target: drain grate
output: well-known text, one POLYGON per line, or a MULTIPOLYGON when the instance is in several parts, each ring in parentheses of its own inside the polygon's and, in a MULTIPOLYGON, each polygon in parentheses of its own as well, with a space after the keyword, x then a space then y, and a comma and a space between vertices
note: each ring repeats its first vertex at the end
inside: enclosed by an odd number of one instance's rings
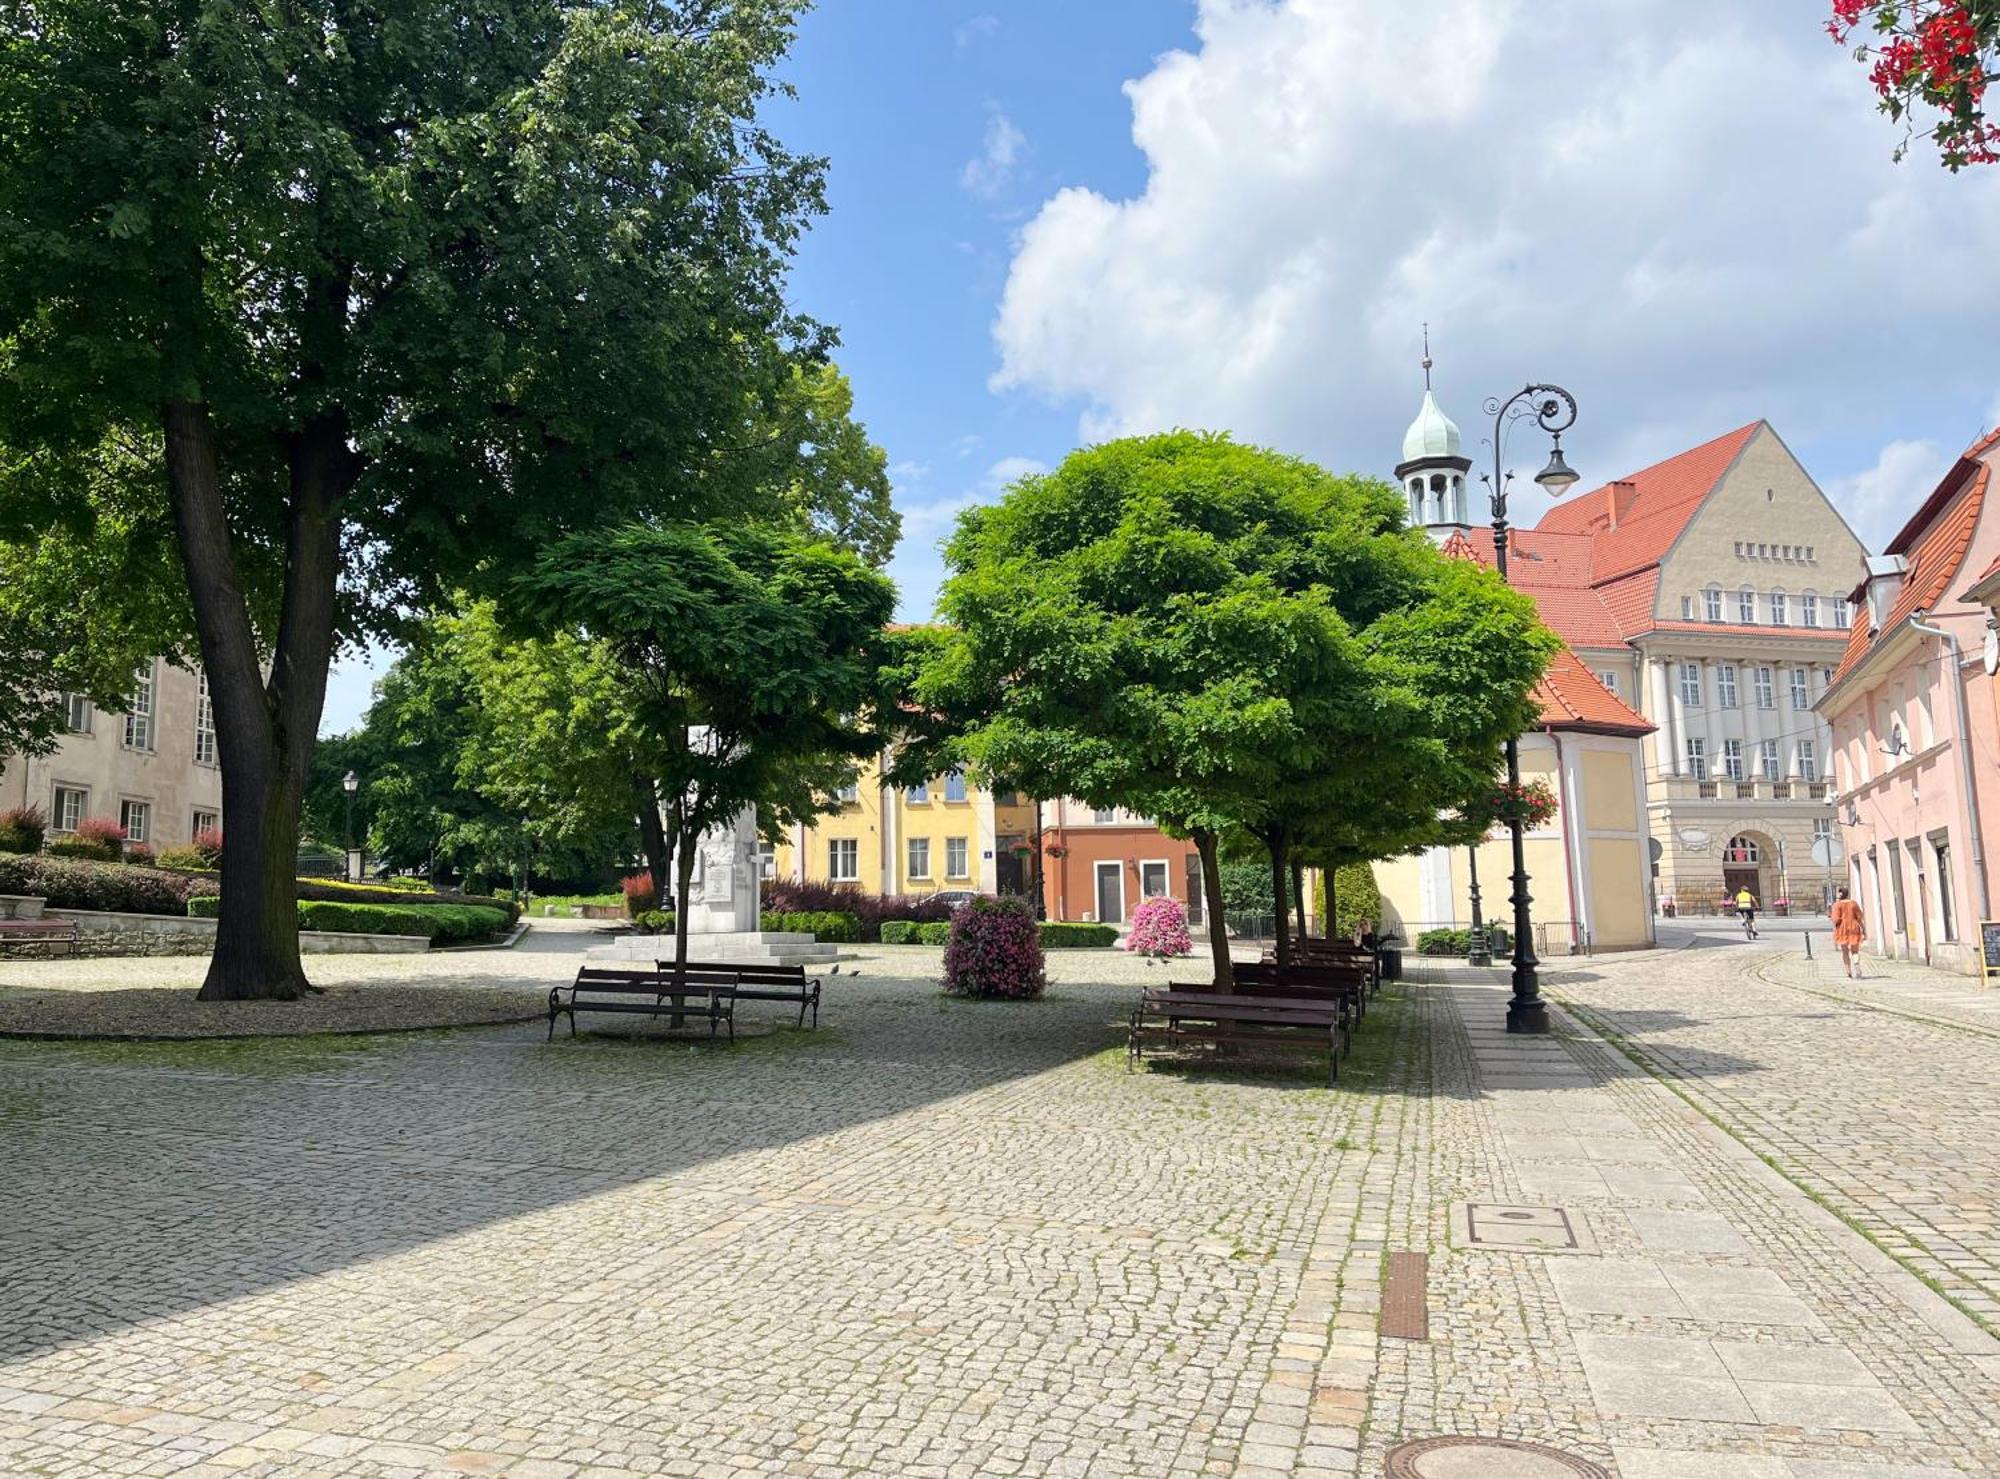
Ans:
POLYGON ((1427 1255, 1420 1252, 1389 1253, 1382 1291, 1379 1327, 1381 1336, 1414 1341, 1428 1340, 1427 1295, 1427 1255))
POLYGON ((1406 1443, 1388 1452, 1385 1472, 1389 1479, 1610 1479, 1606 1470, 1590 1461, 1544 1446, 1502 1438, 1442 1436, 1406 1443))

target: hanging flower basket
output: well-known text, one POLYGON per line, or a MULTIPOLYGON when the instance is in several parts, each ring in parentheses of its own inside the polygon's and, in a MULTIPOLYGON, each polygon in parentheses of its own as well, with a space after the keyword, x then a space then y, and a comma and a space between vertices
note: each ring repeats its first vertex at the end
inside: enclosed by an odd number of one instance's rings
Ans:
POLYGON ((1048 856, 1055 859, 1060 859, 1067 855, 1068 848, 1060 844, 1049 844, 1045 850, 1048 856))
POLYGON ((1546 782, 1538 780, 1519 784, 1501 782, 1491 794, 1488 805, 1491 815, 1499 822, 1510 826, 1518 823, 1525 830, 1533 830, 1544 826, 1555 817, 1558 807, 1554 792, 1546 782))

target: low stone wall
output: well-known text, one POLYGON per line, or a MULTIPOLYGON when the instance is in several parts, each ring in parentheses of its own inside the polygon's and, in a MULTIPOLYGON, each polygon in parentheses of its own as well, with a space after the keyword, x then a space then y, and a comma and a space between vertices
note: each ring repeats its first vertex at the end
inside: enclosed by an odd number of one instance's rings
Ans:
MULTIPOLYGON (((212 952, 217 921, 209 918, 178 917, 99 911, 48 909, 45 917, 73 922, 78 930, 77 954, 84 956, 203 956, 212 952)), ((426 952, 430 947, 427 938, 416 936, 301 931, 300 940, 303 954, 392 954, 426 952)))

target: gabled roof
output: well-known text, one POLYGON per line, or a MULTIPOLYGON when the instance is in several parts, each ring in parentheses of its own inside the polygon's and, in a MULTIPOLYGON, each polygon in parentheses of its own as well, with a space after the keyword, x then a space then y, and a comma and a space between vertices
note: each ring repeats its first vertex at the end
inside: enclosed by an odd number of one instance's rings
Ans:
POLYGON ((1579 497, 1548 508, 1536 526, 1540 533, 1593 536, 1592 581, 1600 584, 1659 563, 1681 534, 1693 516, 1764 423, 1759 420, 1579 497))
MULTIPOLYGON (((1580 660, 1570 644, 1598 647, 1622 647, 1624 638, 1595 593, 1586 586, 1540 585, 1521 578, 1534 571, 1534 561, 1524 558, 1519 533, 1509 544, 1509 578, 1514 587, 1532 598, 1543 621, 1565 642, 1535 689, 1543 728, 1631 736, 1648 734, 1656 727, 1606 689, 1602 681, 1580 660)), ((1463 531, 1455 531, 1441 547, 1443 553, 1491 567, 1495 563, 1492 542, 1469 539, 1463 531)))
POLYGON ((2000 442, 2000 433, 1978 442, 1959 460, 1892 543, 1888 553, 1905 555, 1907 564, 1894 600, 1880 625, 1871 624, 1869 603, 1862 601, 1834 680, 1837 684, 1865 659, 1875 642, 1899 629, 1912 615, 1933 610, 1958 577, 1976 528, 1991 478, 1991 465, 1973 460, 2000 442))

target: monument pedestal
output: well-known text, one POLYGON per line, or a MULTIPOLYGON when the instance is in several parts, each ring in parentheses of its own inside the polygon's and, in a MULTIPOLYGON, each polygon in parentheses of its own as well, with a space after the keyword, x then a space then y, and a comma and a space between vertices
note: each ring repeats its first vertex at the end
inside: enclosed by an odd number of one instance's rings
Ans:
MULTIPOLYGON (((838 946, 819 942, 808 933, 750 931, 689 933, 688 957, 691 962, 730 964, 803 965, 831 963, 838 958, 838 946)), ((672 935, 627 936, 588 950, 586 959, 596 962, 650 966, 659 961, 673 961, 676 942, 672 935)))

